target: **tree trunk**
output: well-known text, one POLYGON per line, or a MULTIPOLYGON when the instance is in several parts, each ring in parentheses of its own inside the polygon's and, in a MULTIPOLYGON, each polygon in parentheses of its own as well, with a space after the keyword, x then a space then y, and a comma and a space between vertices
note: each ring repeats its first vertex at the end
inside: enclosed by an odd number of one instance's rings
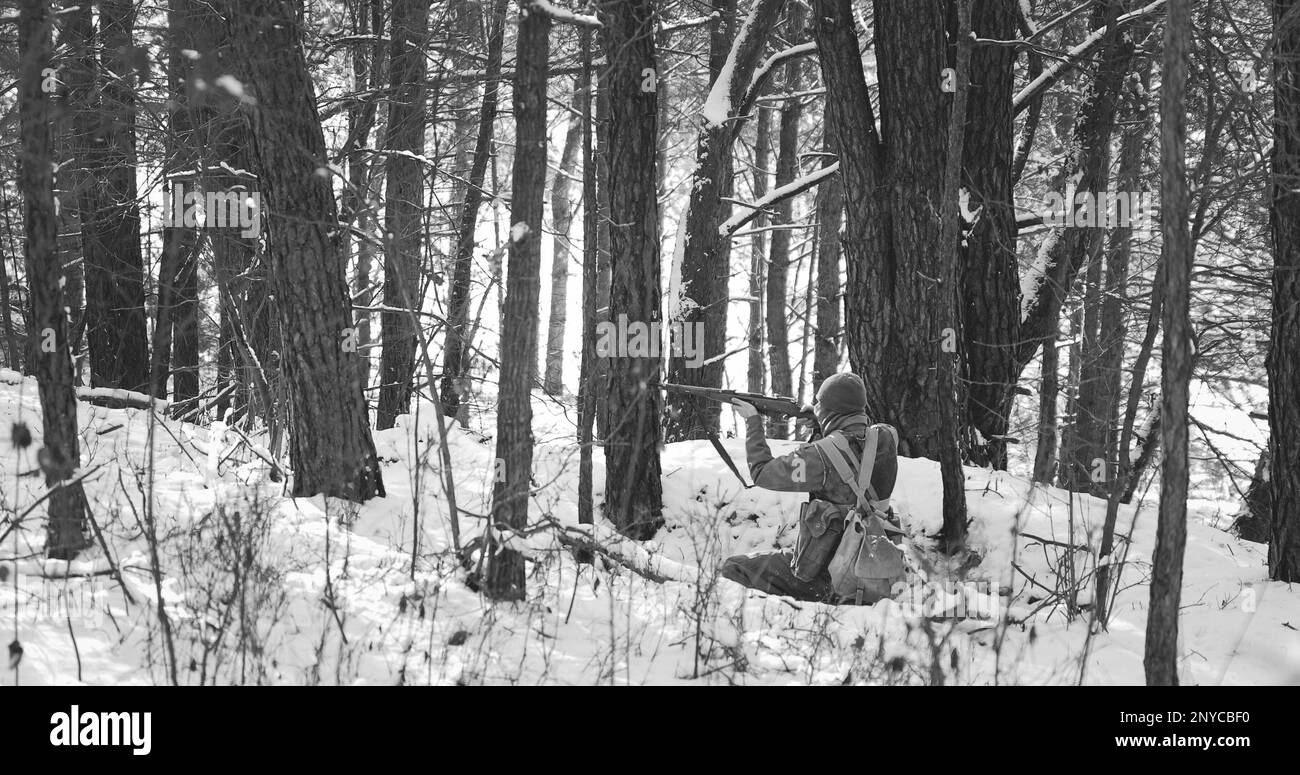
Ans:
POLYGON ((1145 645, 1144 666, 1148 685, 1178 685, 1179 612, 1186 533, 1186 505, 1188 482, 1188 441, 1187 412, 1192 364, 1192 330, 1189 319, 1190 282, 1194 251, 1188 227, 1188 188, 1184 158, 1186 81, 1191 42, 1191 4, 1174 2, 1167 9, 1160 102, 1161 152, 1161 197, 1162 259, 1165 269, 1165 292, 1163 312, 1161 438, 1164 453, 1156 544, 1152 560, 1152 579, 1145 645))
MULTIPOLYGON (((963 185, 969 193, 969 209, 976 214, 960 253, 964 361, 966 366, 965 412, 968 424, 979 434, 967 447, 968 458, 976 464, 1006 469, 1006 438, 1014 394, 1007 386, 1016 384, 1020 373, 1011 344, 1020 340, 1020 292, 1012 173, 1014 133, 1012 100, 1016 51, 1008 46, 980 45, 973 50, 962 164, 963 185)), ((1015 3, 1010 0, 975 0, 972 7, 972 27, 981 39, 1008 40, 1016 37, 1015 3)))
MULTIPOLYGON (((768 347, 772 391, 777 395, 790 396, 794 394, 789 352, 788 325, 786 311, 790 261, 791 229, 779 228, 773 232, 766 290, 766 315, 768 347)), ((795 181, 799 174, 798 151, 800 124, 802 114, 800 98, 787 100, 781 108, 775 186, 781 188, 795 181)), ((795 59, 786 65, 785 93, 798 93, 802 88, 801 60, 795 59)), ((778 204, 774 225, 787 227, 792 226, 794 197, 788 197, 778 204)), ((783 418, 773 418, 768 422, 771 438, 788 439, 789 423, 783 418)), ((799 31, 804 25, 803 5, 791 5, 788 24, 790 30, 799 31)))
POLYGON ((147 386, 149 363, 144 313, 143 260, 141 252, 135 142, 136 109, 135 104, 136 58, 132 35, 135 19, 134 4, 128 0, 103 0, 99 4, 104 81, 94 130, 87 139, 85 165, 94 181, 81 210, 87 302, 85 312, 92 385, 139 390, 147 386))
POLYGON ((1300 8, 1296 0, 1275 0, 1273 8, 1275 36, 1275 108, 1271 221, 1275 267, 1272 277, 1272 325, 1268 362, 1271 473, 1270 489, 1274 510, 1269 553, 1270 578, 1281 581, 1300 581, 1300 490, 1300 365, 1295 354, 1300 351, 1300 195, 1296 192, 1300 171, 1300 32, 1295 25, 1300 8))
POLYGON ((48 500, 46 555, 52 559, 71 560, 88 544, 85 535, 84 495, 80 484, 63 485, 80 466, 77 414, 63 295, 63 272, 57 251, 57 218, 54 209, 53 152, 49 95, 42 90, 46 68, 50 68, 53 16, 44 0, 22 0, 19 18, 19 46, 20 52, 19 103, 21 132, 20 189, 24 197, 26 243, 25 254, 31 297, 35 362, 42 413, 43 443, 40 459, 46 485, 52 491, 48 500))
MULTIPOLYGON (((750 281, 749 289, 750 299, 748 342, 747 384, 749 392, 766 393, 767 372, 765 354, 765 319, 764 315, 767 266, 767 248, 766 231, 762 231, 767 225, 766 215, 760 213, 751 224, 755 232, 751 238, 750 281)), ((755 140, 752 194, 756 201, 767 194, 768 186, 770 151, 770 132, 772 108, 766 104, 761 104, 758 109, 755 120, 755 140)))
POLYGON ((544 389, 551 396, 559 395, 563 390, 563 366, 565 326, 567 317, 567 291, 571 245, 569 236, 575 207, 571 195, 573 174, 576 169, 579 149, 584 129, 578 117, 584 114, 589 96, 583 92, 575 82, 565 141, 558 170, 552 188, 553 249, 550 306, 544 380, 544 389))
POLYGON ((381 383, 376 422, 377 429, 392 428, 398 415, 409 412, 417 341, 415 329, 422 306, 420 274, 424 199, 424 168, 418 157, 424 156, 425 112, 425 48, 430 0, 396 0, 393 9, 389 63, 390 96, 386 146, 389 151, 385 206, 385 260, 383 294, 385 310, 381 315, 382 359, 380 369, 381 383))
MULTIPOLYGON (((725 363, 720 356, 726 349, 730 239, 719 232, 719 225, 728 217, 730 208, 722 201, 730 189, 733 175, 732 146, 744 119, 740 108, 766 42, 786 0, 758 0, 733 37, 728 20, 735 12, 736 0, 716 0, 710 39, 709 65, 713 92, 706 107, 697 141, 696 158, 685 219, 678 297, 669 299, 672 322, 695 327, 702 332, 702 353, 673 353, 669 358, 669 382, 721 388, 725 363), (731 63, 730 80, 719 79, 727 63, 731 63)), ((676 392, 668 397, 670 409, 664 435, 669 442, 702 437, 719 429, 720 403, 676 392)))
MULTIPOLYGON (((660 291, 659 223, 655 173, 657 102, 653 74, 657 72, 654 45, 654 9, 651 0, 612 0, 601 3, 602 35, 609 69, 605 77, 609 91, 609 151, 611 269, 610 318, 650 326, 660 320, 660 291)), ((660 438, 659 358, 624 355, 610 358, 607 401, 609 422, 605 448, 607 481, 618 485, 607 492, 606 515, 621 533, 635 539, 650 539, 663 523, 659 452, 660 438)))
POLYGON ((815 332, 815 352, 812 388, 814 395, 824 380, 839 370, 840 360, 840 335, 841 321, 840 308, 842 291, 839 231, 844 211, 843 188, 840 175, 834 175, 819 186, 815 202, 818 235, 817 278, 817 310, 815 332))
MULTIPOLYGON (((528 0, 521 0, 514 87, 514 111, 517 143, 512 177, 511 222, 506 297, 501 334, 501 371, 497 423, 496 454, 497 466, 492 505, 492 519, 496 530, 518 530, 527 526, 531 484, 533 448, 531 388, 537 359, 540 250, 543 237, 544 195, 547 165, 547 67, 551 21, 549 15, 530 11, 528 0)), ((523 556, 513 549, 496 546, 495 532, 489 532, 485 589, 489 597, 500 600, 523 600, 526 594, 523 556)))
MULTIPOLYGON (((580 524, 594 524, 593 432, 596 409, 595 375, 597 230, 597 179, 593 137, 592 93, 592 30, 585 26, 581 31, 582 73, 577 87, 585 94, 582 113, 583 205, 582 321, 583 331, 579 381, 579 405, 578 440, 580 448, 578 506, 580 524)), ((579 557, 590 562, 590 555, 579 557)))
POLYGON ((293 424, 290 439, 290 460, 294 475, 293 495, 299 498, 319 494, 363 501, 385 492, 370 430, 355 349, 345 346, 355 334, 338 228, 338 215, 329 177, 321 172, 327 162, 323 132, 317 116, 315 91, 308 73, 296 20, 289 4, 265 0, 220 4, 231 30, 235 54, 245 61, 255 104, 248 107, 257 162, 269 224, 269 252, 272 281, 283 335, 281 367, 288 389, 293 424))
POLYGON ((508 0, 495 0, 487 45, 484 96, 479 115, 479 125, 464 202, 461 206, 449 299, 448 324, 444 342, 443 371, 440 388, 440 397, 446 417, 460 417, 459 407, 465 387, 462 378, 467 372, 466 334, 469 324, 475 226, 483 196, 483 185, 492 148, 494 123, 496 115, 502 57, 502 46, 508 0))
POLYGON ((944 9, 939 5, 880 0, 875 9, 875 37, 884 141, 877 133, 848 0, 819 0, 814 7, 814 27, 827 94, 826 126, 840 161, 846 199, 850 201, 844 243, 849 273, 845 291, 846 328, 851 364, 867 385, 869 416, 898 428, 902 454, 940 459, 945 474, 945 544, 953 549, 965 530, 964 493, 956 488, 961 476, 955 424, 959 413, 950 364, 961 355, 945 344, 960 338, 961 325, 957 303, 956 253, 946 254, 941 246, 942 220, 934 205, 958 194, 946 182, 951 104, 939 88, 946 43, 944 9))

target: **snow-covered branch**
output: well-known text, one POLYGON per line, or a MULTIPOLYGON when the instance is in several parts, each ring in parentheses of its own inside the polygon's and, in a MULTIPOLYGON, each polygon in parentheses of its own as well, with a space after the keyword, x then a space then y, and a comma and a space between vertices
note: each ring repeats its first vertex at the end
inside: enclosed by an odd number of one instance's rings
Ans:
POLYGON ((554 21, 582 26, 597 28, 602 26, 601 22, 594 16, 581 14, 557 7, 547 0, 533 0, 529 9, 537 11, 549 17, 554 21))
MULTIPOLYGON (((1093 31, 1081 42, 1072 48, 1064 59, 1047 68, 1013 97, 1013 113, 1018 114, 1027 107, 1034 96, 1056 82, 1062 75, 1078 66, 1081 60, 1085 57, 1101 43, 1109 29, 1109 25, 1093 31)), ((1117 19, 1116 26, 1121 26, 1150 15, 1163 8, 1166 0, 1156 0, 1147 6, 1123 15, 1117 19)))
POLYGON ((745 112, 757 99, 762 87, 777 66, 791 59, 816 53, 817 49, 816 43, 812 41, 790 47, 775 53, 766 59, 753 73, 741 104, 740 112, 745 112))
POLYGON ((729 237, 737 230, 755 218, 757 214, 777 203, 794 196, 815 186, 838 171, 841 163, 837 161, 773 190, 753 204, 746 204, 741 206, 748 208, 747 212, 736 214, 719 226, 719 233, 725 237, 729 237))

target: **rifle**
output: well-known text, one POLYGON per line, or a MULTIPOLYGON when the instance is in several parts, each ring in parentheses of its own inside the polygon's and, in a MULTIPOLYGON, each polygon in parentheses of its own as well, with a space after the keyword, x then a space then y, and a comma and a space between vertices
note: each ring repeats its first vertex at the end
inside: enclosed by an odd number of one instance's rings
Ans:
MULTIPOLYGON (((814 433, 813 438, 821 436, 821 429, 812 407, 799 403, 795 398, 780 396, 768 396, 761 394, 667 383, 660 384, 665 391, 683 393, 730 405, 733 400, 743 401, 755 407, 760 415, 781 419, 792 417, 805 420, 810 423, 814 433)), ((707 433, 708 438, 720 456, 746 489, 755 486, 746 483, 737 466, 723 447, 715 434, 707 433)))

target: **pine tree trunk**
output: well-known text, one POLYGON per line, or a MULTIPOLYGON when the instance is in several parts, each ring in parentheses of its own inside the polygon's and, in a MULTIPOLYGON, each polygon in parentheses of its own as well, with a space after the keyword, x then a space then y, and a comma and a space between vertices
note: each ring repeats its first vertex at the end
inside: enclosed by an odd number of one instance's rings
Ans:
POLYGON ((385 492, 370 430, 355 349, 346 345, 355 335, 337 221, 338 215, 329 176, 320 173, 327 160, 323 133, 317 115, 314 87, 308 74, 299 31, 289 4, 268 0, 220 4, 231 30, 234 51, 246 65, 255 105, 248 107, 269 235, 270 271, 283 335, 281 369, 288 387, 291 414, 290 463, 294 473, 293 496, 302 497, 319 494, 363 501, 385 492))
POLYGON ((575 82, 567 131, 559 165, 552 188, 552 216, 554 232, 553 240, 550 307, 544 377, 544 389, 551 396, 559 395, 563 390, 563 365, 565 328, 567 316, 567 303, 568 267, 571 249, 570 233, 575 207, 571 194, 573 173, 577 166, 578 154, 584 129, 578 117, 584 114, 589 96, 583 93, 575 82))
POLYGON ((842 295, 840 237, 839 233, 844 211, 843 187, 841 177, 837 174, 825 181, 819 186, 815 202, 818 234, 816 322, 815 352, 812 388, 814 395, 824 380, 839 370, 840 360, 841 299, 842 295))
POLYGON ((99 3, 100 43, 103 49, 101 96, 96 128, 86 144, 86 166, 94 180, 87 208, 82 209, 83 245, 85 249, 86 321, 92 385, 139 390, 147 386, 149 362, 144 312, 143 272, 136 170, 135 132, 136 118, 135 98, 136 64, 132 35, 135 19, 134 4, 128 0, 105 0, 99 3))
MULTIPOLYGON (((747 380, 749 392, 766 393, 767 370, 766 355, 766 324, 764 313, 767 272, 767 248, 766 231, 762 231, 767 225, 766 214, 759 213, 751 224, 755 232, 751 238, 750 281, 749 291, 751 300, 749 314, 747 380)), ((767 104, 760 104, 756 114, 754 162, 752 191, 753 199, 758 200, 767 195, 770 159, 770 128, 773 109, 767 104)))
MULTIPOLYGON (((537 358, 539 318, 540 266, 547 159, 547 69, 551 20, 545 13, 530 12, 528 0, 521 0, 514 86, 514 111, 517 143, 512 177, 511 222, 506 297, 501 334, 501 369, 496 442, 496 477, 493 489, 492 518, 496 530, 518 530, 527 526, 531 486, 533 447, 531 390, 537 358)), ((485 592, 497 600, 522 600, 526 596, 524 558, 517 551, 496 545, 493 532, 488 534, 485 592)))
POLYGON ((424 192, 424 164, 416 157, 424 156, 425 112, 425 45, 427 38, 430 0, 396 0, 393 9, 389 61, 390 93, 386 148, 391 151, 386 165, 387 177, 385 208, 385 255, 383 297, 385 310, 381 315, 381 338, 383 346, 380 373, 381 380, 376 425, 378 429, 392 428, 398 415, 409 412, 417 342, 416 330, 423 301, 420 278, 424 192))
MULTIPOLYGON (((669 382, 718 388, 722 385, 724 361, 718 357, 726 348, 730 238, 719 233, 719 225, 730 215, 730 208, 722 199, 730 193, 734 167, 731 150, 744 118, 739 109, 772 28, 779 19, 785 0, 758 0, 742 25, 726 24, 736 12, 736 0, 720 0, 714 3, 714 20, 710 35, 709 64, 712 83, 729 60, 733 66, 727 87, 728 107, 726 121, 701 123, 696 150, 696 158, 686 215, 685 244, 682 256, 680 298, 669 300, 681 325, 700 327, 703 353, 673 353, 669 359, 669 382)), ((664 437, 670 441, 700 438, 719 429, 720 403, 680 393, 668 396, 669 408, 664 437)))
POLYGON ((450 292, 447 331, 444 342, 443 373, 440 388, 440 397, 446 417, 460 417, 459 407, 464 387, 461 378, 467 373, 469 360, 466 347, 470 308, 475 226, 483 196, 483 186, 492 149, 494 120, 496 116, 504 30, 508 0, 495 0, 492 9, 491 32, 488 39, 483 103, 480 110, 478 132, 464 201, 461 206, 450 292))
POLYGON ((1274 511, 1269 553, 1270 578, 1281 581, 1300 581, 1300 460, 1300 362, 1296 355, 1300 350, 1300 194, 1296 194, 1300 168, 1300 34, 1295 23, 1298 3, 1294 0, 1275 0, 1273 8, 1275 35, 1275 108, 1271 221, 1275 267, 1272 288, 1272 327, 1268 359, 1271 477, 1270 488, 1274 511))
MULTIPOLYGON (((1009 388, 1020 378, 1014 348, 1005 345, 1020 341, 1020 293, 1012 171, 1014 132, 1012 98, 1015 81, 1016 51, 1008 46, 980 45, 973 49, 963 157, 963 185, 969 193, 969 209, 978 212, 961 253, 961 284, 964 351, 966 368, 965 411, 969 425, 979 432, 979 442, 967 446, 968 457, 976 464, 1006 469, 1006 437, 1014 394, 1009 388)), ((981 39, 1008 40, 1016 37, 1015 4, 1009 0, 975 0, 972 7, 972 27, 981 39)))
MULTIPOLYGON (((784 396, 794 395, 789 352, 788 323, 786 312, 790 262, 791 226, 793 222, 794 197, 788 197, 778 204, 774 225, 783 226, 773 232, 766 290, 767 345, 773 394, 784 396)), ((798 145, 802 112, 800 98, 793 98, 781 107, 775 185, 778 189, 793 182, 799 174, 798 145)), ((788 93, 798 93, 802 88, 801 60, 796 59, 785 66, 786 75, 783 90, 788 93)), ((771 438, 786 439, 789 435, 789 423, 783 419, 773 419, 768 422, 771 438)), ((795 3, 791 7, 788 23, 789 30, 798 32, 803 26, 803 6, 795 3)))
MULTIPOLYGON (((583 203, 582 321, 583 331, 579 379, 579 405, 578 440, 580 448, 578 506, 579 524, 594 524, 593 434, 596 409, 595 373, 597 244, 597 180, 594 146, 592 99, 593 73, 592 30, 584 27, 581 31, 582 73, 577 87, 585 94, 582 117, 583 203)), ((579 558, 589 561, 590 556, 579 558)))
POLYGON ((57 250, 57 220, 54 203, 53 152, 49 95, 41 88, 51 61, 53 15, 44 0, 22 0, 18 27, 20 55, 19 96, 21 147, 19 187, 24 197, 26 243, 25 254, 31 296, 35 365, 42 416, 44 446, 40 455, 46 486, 52 489, 48 502, 46 554, 52 559, 71 560, 88 544, 85 535, 84 495, 80 483, 61 486, 80 465, 77 414, 63 295, 63 273, 57 250))
POLYGON ((946 51, 945 15, 942 6, 885 1, 877 3, 874 22, 883 137, 877 133, 848 0, 820 0, 815 4, 813 25, 827 94, 826 126, 839 159, 848 207, 844 246, 849 270, 845 292, 846 330, 852 367, 867 383, 868 415, 898 428, 902 454, 940 459, 945 481, 945 545, 955 549, 965 531, 965 500, 957 438, 959 415, 953 369, 959 367, 960 354, 944 344, 960 340, 961 324, 957 296, 957 242, 948 254, 940 242, 945 226, 935 206, 951 194, 949 232, 955 236, 956 192, 947 170, 952 103, 938 88, 946 51))
POLYGON ((1172 3, 1167 10, 1160 101, 1160 151, 1162 259, 1165 269, 1162 359, 1161 445, 1164 451, 1156 544, 1152 559, 1152 578, 1145 644, 1144 666, 1148 685, 1178 685, 1179 615, 1186 533, 1188 478, 1188 420, 1189 385, 1192 374, 1192 330, 1189 318, 1190 284, 1194 251, 1188 227, 1189 196, 1184 157, 1186 116, 1184 103, 1192 33, 1190 3, 1172 3))
MULTIPOLYGON (((609 68, 605 78, 609 91, 609 209, 611 261, 610 315, 615 321, 624 315, 629 322, 650 325, 660 321, 659 221, 656 182, 657 99, 651 74, 656 72, 654 41, 654 10, 652 0, 622 0, 601 3, 602 37, 609 68)), ((621 533, 636 539, 650 539, 663 523, 659 452, 660 438, 660 379, 658 358, 652 357, 610 357, 607 403, 609 420, 605 446, 607 481, 618 484, 607 493, 606 515, 621 533)))

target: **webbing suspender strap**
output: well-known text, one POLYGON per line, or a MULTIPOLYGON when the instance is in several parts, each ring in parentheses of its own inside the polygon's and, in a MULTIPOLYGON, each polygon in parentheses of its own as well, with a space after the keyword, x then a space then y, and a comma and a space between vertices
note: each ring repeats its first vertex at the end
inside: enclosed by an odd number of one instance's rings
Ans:
POLYGON ((878 430, 873 427, 868 429, 865 441, 862 462, 857 466, 858 472, 855 477, 851 467, 853 459, 852 451, 846 439, 839 433, 833 433, 828 437, 838 450, 838 454, 828 451, 827 455, 842 480, 852 489, 858 500, 858 507, 864 507, 878 499, 870 484, 878 440, 878 430))

